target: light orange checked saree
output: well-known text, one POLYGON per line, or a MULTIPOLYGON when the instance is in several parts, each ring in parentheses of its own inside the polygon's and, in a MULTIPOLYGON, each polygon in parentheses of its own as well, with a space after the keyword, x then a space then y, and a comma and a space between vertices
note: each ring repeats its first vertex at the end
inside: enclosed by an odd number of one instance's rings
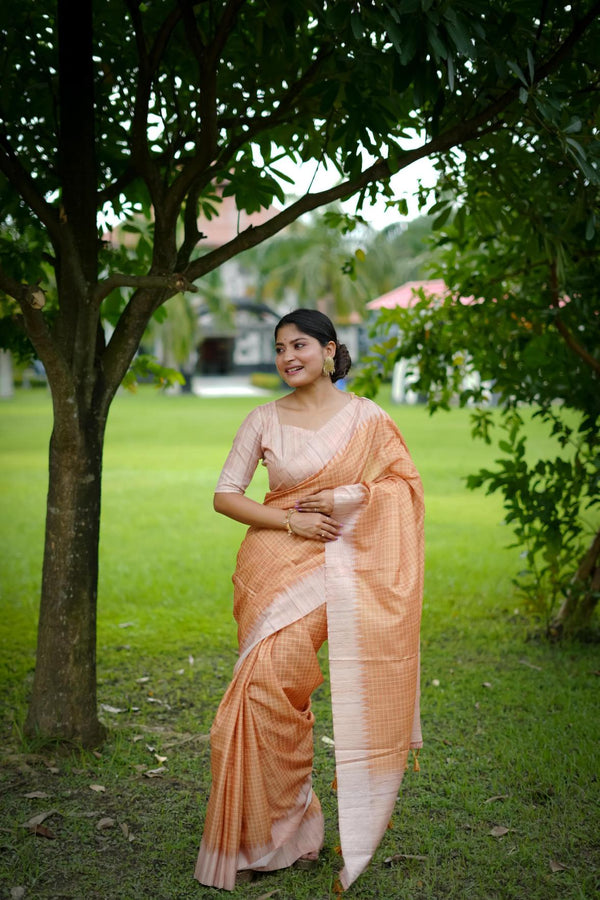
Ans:
POLYGON ((328 638, 341 847, 345 865, 339 878, 345 890, 367 866, 388 824, 407 763, 408 749, 421 747, 419 708, 419 636, 423 575, 423 503, 421 482, 396 425, 376 404, 355 396, 319 431, 279 424, 276 404, 269 403, 254 410, 240 427, 216 490, 244 492, 260 458, 268 468, 270 489, 264 502, 286 510, 302 497, 324 489, 334 489, 334 517, 344 523, 342 537, 325 545, 272 529, 250 528, 241 546, 234 576, 234 613, 238 626, 240 654, 232 681, 220 705, 211 732, 212 787, 195 875, 204 884, 233 890, 237 870, 248 868, 267 871, 291 865, 297 858, 323 846, 323 816, 311 782, 313 746, 310 694, 322 679, 315 651, 328 638))

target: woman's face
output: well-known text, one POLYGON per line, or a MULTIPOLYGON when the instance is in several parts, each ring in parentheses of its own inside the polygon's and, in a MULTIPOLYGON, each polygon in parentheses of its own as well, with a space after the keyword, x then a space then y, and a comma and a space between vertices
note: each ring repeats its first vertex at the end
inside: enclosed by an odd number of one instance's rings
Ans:
POLYGON ((335 342, 330 342, 324 348, 318 340, 302 332, 293 324, 288 324, 281 327, 277 332, 275 346, 275 358, 277 370, 284 381, 293 388, 307 385, 322 377, 323 362, 326 356, 333 356, 335 352, 335 342))

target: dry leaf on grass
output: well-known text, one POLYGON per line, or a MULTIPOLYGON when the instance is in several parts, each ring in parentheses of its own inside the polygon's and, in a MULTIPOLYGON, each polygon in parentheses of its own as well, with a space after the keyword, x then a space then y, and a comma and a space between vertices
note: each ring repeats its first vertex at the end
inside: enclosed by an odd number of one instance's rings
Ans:
POLYGON ((321 740, 324 743, 331 746, 334 746, 334 740, 333 740, 327 736, 322 736, 321 740))
POLYGON ((210 734, 182 734, 179 739, 170 741, 163 744, 163 748, 167 750, 186 743, 198 741, 199 742, 207 742, 210 738, 210 734))
POLYGON ((570 867, 557 861, 551 859, 549 865, 552 872, 555 873, 566 870, 570 867))
POLYGON ((162 777, 165 772, 166 774, 167 770, 164 766, 155 769, 144 771, 144 776, 149 778, 162 777))
POLYGON ((22 795, 27 799, 45 799, 51 796, 47 793, 42 791, 33 791, 22 795))
POLYGON ((100 819, 96 825, 96 830, 103 830, 111 828, 115 825, 115 820, 109 817, 105 817, 100 819))
POLYGON ((519 662, 520 664, 539 671, 542 671, 542 667, 531 663, 529 662, 525 659, 520 659, 519 662))
POLYGON ((506 827, 502 826, 494 826, 489 833, 492 837, 501 837, 509 833, 510 829, 506 827))
POLYGON ((133 832, 131 832, 129 827, 127 823, 120 823, 120 827, 125 838, 131 843, 135 838, 133 832))
POLYGON ((259 900, 269 900, 269 898, 273 897, 278 894, 280 893, 279 889, 275 889, 266 893, 261 895, 256 899, 259 900))
POLYGON ((488 803, 489 803, 507 799, 509 795, 496 795, 489 798, 488 798, 483 802, 488 803))
POLYGON ((97 784, 93 784, 89 785, 90 790, 91 790, 98 793, 106 792, 106 790, 105 786, 97 784))
POLYGON ((30 833, 52 840, 56 839, 56 835, 49 829, 43 825, 35 825, 29 829, 30 833))
POLYGON ((484 682, 483 681, 482 686, 488 688, 492 688, 492 683, 490 682, 484 682))
POLYGON ((32 817, 21 826, 25 828, 32 829, 39 825, 51 816, 57 813, 57 810, 53 809, 41 812, 32 817))
POLYGON ((145 698, 148 703, 153 703, 162 706, 167 710, 171 710, 171 706, 165 701, 159 699, 152 696, 148 696, 145 698))
POLYGON ((122 713, 128 711, 123 708, 118 708, 105 703, 100 704, 100 708, 104 711, 113 714, 117 714, 122 713))
POLYGON ((25 887, 20 886, 16 886, 11 888, 10 895, 11 900, 22 900, 25 896, 26 891, 25 887))

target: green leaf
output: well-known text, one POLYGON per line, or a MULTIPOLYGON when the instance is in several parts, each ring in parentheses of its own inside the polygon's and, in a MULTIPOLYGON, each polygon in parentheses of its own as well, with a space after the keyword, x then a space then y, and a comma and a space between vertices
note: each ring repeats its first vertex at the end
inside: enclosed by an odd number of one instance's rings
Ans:
POLYGON ((448 19, 446 23, 448 33, 459 52, 467 57, 471 57, 473 52, 472 45, 468 36, 461 23, 459 23, 456 19, 453 21, 448 19))
POLYGON ((586 240, 590 241, 594 238, 595 234, 595 216, 592 212, 587 220, 586 227, 585 236, 586 240))
POLYGON ((521 68, 516 62, 512 60, 508 60, 506 64, 508 68, 522 83, 527 90, 530 87, 521 68))
POLYGON ((529 73, 530 84, 533 84, 535 79, 535 63, 533 55, 530 48, 528 47, 526 52, 527 52, 528 69, 529 73))
POLYGON ((438 230, 442 228, 449 218, 452 213, 452 205, 447 205, 445 209, 433 220, 432 226, 434 230, 438 230))
POLYGON ((361 17, 359 13, 355 11, 353 11, 350 17, 351 30, 356 40, 360 41, 363 37, 364 31, 363 25, 361 17))
POLYGON ((454 63, 451 55, 448 55, 447 60, 448 83, 450 91, 453 93, 454 91, 454 78, 455 76, 454 63))
POLYGON ((565 134, 577 133, 582 130, 583 124, 579 117, 573 117, 570 122, 568 126, 564 130, 565 134))

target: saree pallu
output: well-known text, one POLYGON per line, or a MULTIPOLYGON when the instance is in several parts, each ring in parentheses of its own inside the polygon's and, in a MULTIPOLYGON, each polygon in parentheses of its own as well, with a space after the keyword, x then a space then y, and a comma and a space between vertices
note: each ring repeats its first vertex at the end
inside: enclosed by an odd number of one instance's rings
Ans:
MULTIPOLYGON (((299 857, 323 845, 323 817, 311 784, 313 715, 310 709, 310 693, 322 680, 315 651, 328 638, 340 837, 344 865, 339 879, 344 890, 365 870, 389 822, 410 751, 422 745, 419 711, 419 635, 423 581, 423 499, 420 479, 395 423, 374 404, 355 397, 341 436, 338 432, 331 455, 319 469, 300 483, 268 493, 264 503, 287 510, 303 497, 327 488, 334 490, 334 517, 343 523, 342 537, 326 544, 291 536, 282 530, 250 528, 240 548, 234 580, 234 613, 238 626, 240 658, 211 730, 213 784, 195 876, 204 884, 233 889, 237 870, 248 868, 267 871, 291 865, 299 857)), ((322 458, 330 441, 323 429, 311 434, 311 454, 317 446, 322 458)))

